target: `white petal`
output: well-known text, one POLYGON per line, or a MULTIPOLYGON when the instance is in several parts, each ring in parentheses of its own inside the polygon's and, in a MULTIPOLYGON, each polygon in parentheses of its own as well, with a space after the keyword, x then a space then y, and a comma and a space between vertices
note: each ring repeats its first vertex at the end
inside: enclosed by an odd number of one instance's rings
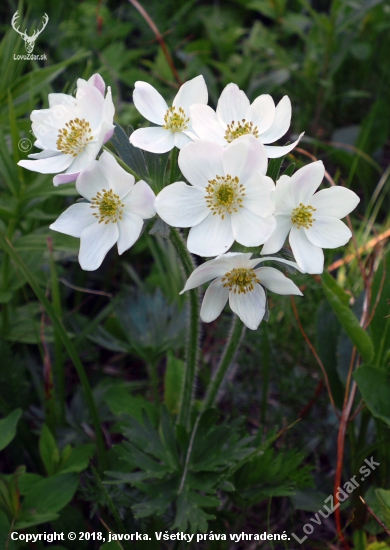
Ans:
POLYGON ((174 140, 175 146, 179 149, 181 149, 186 145, 192 142, 193 141, 189 135, 187 133, 183 132, 175 132, 174 135, 174 140))
POLYGON ((257 216, 245 208, 240 208, 237 213, 231 214, 231 221, 234 238, 238 243, 249 247, 261 245, 267 240, 275 228, 276 224, 274 216, 263 217, 257 216))
POLYGON ((217 105, 217 117, 221 124, 228 125, 234 121, 237 122, 245 118, 250 105, 250 103, 245 93, 239 89, 238 85, 231 83, 226 86, 222 92, 217 105))
POLYGON ((138 111, 148 120, 159 125, 164 125, 164 117, 168 109, 168 106, 164 99, 161 95, 154 87, 147 83, 142 81, 137 81, 135 84, 135 88, 133 94, 133 102, 138 111))
POLYGON ((336 248, 344 245, 348 242, 352 235, 350 229, 339 219, 328 216, 316 216, 316 220, 309 229, 304 229, 307 237, 313 244, 322 248, 336 248))
MULTIPOLYGON (((109 86, 107 92, 105 99, 104 100, 101 116, 102 121, 105 121, 111 124, 113 124, 113 120, 115 112, 115 108, 113 103, 111 89, 109 86)), ((113 129, 111 130, 114 130, 114 126, 113 129)))
POLYGON ((100 74, 96 73, 90 77, 88 81, 88 84, 90 84, 96 87, 102 95, 103 96, 104 96, 105 88, 105 83, 103 79, 100 74))
POLYGON ((220 123, 214 110, 207 105, 193 105, 190 110, 191 122, 193 130, 199 138, 211 141, 223 146, 229 145, 228 144, 224 137, 224 130, 220 123))
POLYGON ((84 197, 90 201, 100 192, 104 189, 109 190, 110 186, 108 180, 100 169, 99 165, 99 161, 93 161, 87 169, 82 171, 79 175, 76 181, 76 188, 79 193, 84 197))
POLYGON ((223 165, 226 174, 239 177, 241 183, 245 185, 245 182, 250 179, 254 172, 259 172, 266 175, 268 161, 264 146, 261 142, 252 135, 245 135, 229 144, 226 148, 223 155, 223 165))
POLYGON ((268 289, 273 292, 282 295, 303 295, 299 289, 293 282, 277 269, 270 267, 262 267, 255 270, 256 273, 262 285, 263 285, 268 289))
POLYGON ((184 83, 180 88, 174 100, 172 105, 176 107, 181 107, 185 111, 187 118, 190 113, 190 106, 194 104, 207 104, 208 100, 208 93, 206 84, 203 76, 200 75, 184 83))
POLYGON ((96 219, 93 214, 90 203, 78 203, 71 205, 65 212, 64 211, 54 223, 50 225, 50 229, 75 237, 80 238, 82 231, 92 224, 96 222, 96 219))
POLYGON ((37 153, 29 154, 28 157, 32 159, 41 159, 50 158, 56 156, 64 154, 56 150, 44 149, 44 150, 37 153))
POLYGON ((274 101, 270 95, 266 94, 262 94, 254 100, 255 101, 251 104, 247 113, 247 120, 252 122, 257 128, 259 134, 265 133, 271 126, 274 120, 275 116, 275 106, 274 101))
POLYGON ((283 174, 276 183, 275 191, 271 196, 275 204, 275 215, 285 215, 291 217, 293 209, 297 206, 291 184, 291 178, 283 174))
POLYGON ((205 190, 201 187, 190 186, 182 182, 176 182, 164 188, 157 196, 155 202, 155 207, 158 214, 164 221, 170 225, 177 227, 191 227, 202 222, 210 212, 205 201, 205 190))
POLYGON ((244 293, 237 294, 232 291, 229 294, 229 303, 233 312, 237 314, 244 324, 251 330, 256 330, 264 316, 265 312, 265 306, 266 300, 264 291, 259 284, 254 284, 254 290, 244 293))
POLYGON ((147 219, 152 217, 156 214, 155 205, 155 195, 150 186, 144 181, 140 180, 135 185, 127 196, 123 200, 126 212, 131 212, 138 215, 143 219, 147 219))
POLYGON ((288 96, 284 96, 281 100, 276 107, 275 112, 275 116, 271 127, 266 131, 259 136, 263 143, 272 143, 276 141, 286 134, 290 126, 291 120, 291 102, 288 96))
POLYGON ((224 275, 231 270, 231 264, 225 256, 224 254, 215 259, 207 261, 195 269, 190 276, 180 294, 182 294, 186 291, 198 287, 211 280, 224 275))
POLYGON ((200 317, 204 322, 208 323, 213 321, 220 315, 226 304, 229 296, 229 292, 228 288, 223 286, 221 278, 218 278, 210 284, 205 293, 200 312, 200 317))
POLYGON ((310 274, 319 274, 323 272, 324 262, 324 255, 322 249, 316 246, 309 241, 304 231, 293 226, 290 233, 289 241, 295 258, 299 266, 306 272, 310 274))
POLYGON ((224 218, 224 220, 218 215, 214 216, 210 214, 198 225, 192 227, 189 233, 187 243, 187 247, 190 252, 205 257, 215 256, 224 253, 230 248, 234 241, 231 225, 230 216, 224 218))
POLYGON ((161 127, 152 127, 148 128, 141 128, 134 131, 130 137, 130 141, 134 146, 153 153, 164 153, 170 151, 175 145, 174 133, 161 127))
POLYGON ((209 180, 214 179, 216 175, 224 175, 222 157, 223 159, 224 148, 214 143, 202 140, 189 144, 180 151, 178 162, 181 172, 188 181, 194 185, 199 186, 206 187, 209 180))
POLYGON ((120 255, 134 244, 139 237, 143 227, 143 222, 142 218, 135 214, 124 211, 122 217, 122 219, 118 221, 117 225, 118 225, 119 236, 117 242, 118 252, 120 255))
POLYGON ((252 260, 249 262, 249 266, 253 268, 254 267, 260 263, 262 263, 266 261, 270 261, 284 264, 288 265, 301 272, 304 272, 296 262, 284 259, 285 258, 269 256, 271 257, 269 257, 257 258, 257 262, 256 260, 252 260), (251 262, 256 262, 257 263, 253 263, 251 262))
POLYGON ((318 192, 311 198, 311 204, 316 210, 315 217, 320 216, 330 216, 341 219, 347 215, 353 210, 355 209, 360 200, 358 196, 352 191, 344 187, 330 187, 332 188, 325 189, 318 192))
POLYGON ((295 172, 291 178, 290 183, 294 197, 294 201, 297 207, 301 203, 304 205, 311 205, 311 200, 313 195, 323 180, 325 169, 321 160, 307 165, 295 172))
POLYGON ((76 111, 78 112, 79 118, 84 119, 90 123, 92 130, 95 130, 101 122, 104 102, 104 98, 98 89, 92 85, 88 85, 77 91, 76 98, 77 102, 76 107, 76 111))
POLYGON ((79 263, 83 270, 92 271, 99 268, 107 253, 118 240, 119 233, 117 223, 109 223, 96 223, 86 228, 81 235, 80 240, 79 263))
POLYGON ((54 174, 63 171, 70 166, 73 161, 74 157, 71 155, 57 155, 50 158, 37 160, 22 160, 17 163, 18 165, 27 169, 35 172, 39 172, 45 174, 54 174))
POLYGON ((76 99, 72 96, 67 94, 61 93, 49 93, 48 96, 49 107, 51 108, 57 105, 61 105, 62 104, 67 105, 70 107, 75 107, 76 103, 76 99))
POLYGON ((275 184, 273 183, 272 179, 260 173, 256 173, 245 183, 245 195, 243 199, 243 206, 258 216, 266 217, 273 214, 275 210, 275 206, 271 196, 275 188, 275 184))
MULTIPOLYGON (((301 133, 296 141, 289 145, 283 146, 275 146, 265 145, 265 148, 268 158, 279 158, 287 154, 295 148, 304 134, 304 133, 305 132, 301 133)), ((261 135, 260 138, 261 140, 261 135)))
POLYGON ((221 258, 225 258, 229 261, 230 267, 229 271, 234 268, 244 267, 248 267, 250 263, 250 258, 252 257, 253 253, 242 253, 228 252, 218 257, 221 258))
POLYGON ((266 241, 262 249, 261 254, 272 254, 278 252, 283 246, 285 242, 287 236, 292 226, 291 217, 279 215, 275 216, 276 222, 276 226, 274 230, 270 236, 266 241))
POLYGON ((110 187, 121 199, 127 195, 134 186, 135 180, 134 176, 125 171, 116 160, 113 155, 104 150, 98 161, 98 166, 96 166, 107 181, 110 187))

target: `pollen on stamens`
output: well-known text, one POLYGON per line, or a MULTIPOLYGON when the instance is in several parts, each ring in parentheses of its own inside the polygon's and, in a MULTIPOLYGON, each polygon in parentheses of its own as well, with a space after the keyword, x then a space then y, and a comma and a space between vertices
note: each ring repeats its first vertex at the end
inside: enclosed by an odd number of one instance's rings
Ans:
POLYGON ((309 229, 316 220, 313 216, 312 212, 316 211, 316 209, 310 205, 305 206, 300 202, 299 206, 292 211, 291 220, 294 225, 299 229, 302 227, 309 229))
POLYGON ((98 222, 107 224, 111 222, 115 223, 122 219, 123 213, 124 203, 121 202, 120 197, 111 190, 108 191, 104 189, 100 192, 100 190, 91 201, 91 208, 99 211, 92 214, 100 221, 98 222))
POLYGON ((248 292, 253 291, 255 287, 254 285, 260 282, 253 268, 235 268, 228 272, 222 277, 223 287, 228 287, 232 291, 239 294, 243 293, 245 294, 248 292))
POLYGON ((164 121, 165 123, 162 127, 173 132, 179 132, 187 130, 190 119, 186 117, 185 111, 180 107, 177 109, 173 106, 167 109, 167 111, 164 117, 164 121))
POLYGON ((58 138, 56 143, 57 149, 63 153, 72 155, 75 157, 83 151, 88 144, 93 138, 89 122, 84 119, 75 118, 66 123, 64 128, 59 130, 58 138))
POLYGON ((243 207, 243 198, 245 195, 245 187, 240 182, 238 177, 233 177, 229 174, 225 176, 216 175, 215 179, 211 180, 208 180, 208 185, 205 189, 207 193, 205 197, 207 205, 210 208, 214 215, 220 215, 224 219, 226 214, 231 214, 234 212, 238 212, 238 209, 243 207))
POLYGON ((258 128, 251 122, 243 119, 240 121, 232 121, 227 127, 225 133, 225 140, 229 143, 242 136, 247 134, 251 134, 258 138, 259 134, 258 128))

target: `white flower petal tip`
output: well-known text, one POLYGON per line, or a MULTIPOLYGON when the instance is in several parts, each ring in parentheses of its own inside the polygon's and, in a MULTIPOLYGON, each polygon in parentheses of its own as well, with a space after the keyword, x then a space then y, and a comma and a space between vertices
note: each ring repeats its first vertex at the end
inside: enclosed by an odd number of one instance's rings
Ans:
POLYGON ((180 149, 191 141, 192 131, 190 108, 195 104, 207 104, 208 94, 204 78, 200 75, 182 85, 174 99, 171 107, 169 107, 159 92, 148 83, 140 81, 136 82, 133 97, 133 101, 136 108, 145 118, 159 127, 137 129, 130 137, 130 141, 133 145, 149 152, 158 153, 168 152, 176 146, 180 149))
POLYGON ((243 91, 235 84, 231 83, 226 86, 219 99, 216 112, 206 106, 194 106, 191 110, 191 120, 194 133, 201 139, 212 141, 226 147, 230 143, 240 139, 246 135, 253 135, 260 142, 266 145, 265 150, 269 158, 276 158, 284 155, 291 151, 299 141, 303 134, 300 135, 297 141, 287 147, 274 147, 268 145, 278 140, 286 134, 290 126, 291 118, 291 103, 289 97, 285 95, 276 107, 271 96, 264 94, 256 98, 252 105, 243 91))
POLYGON ((323 272, 324 262, 323 248, 334 248, 345 245, 352 236, 347 226, 340 220, 351 212, 357 205, 360 199, 352 190, 337 186, 316 192, 322 181, 325 171, 322 161, 318 161, 307 165, 294 173, 292 177, 283 176, 278 180, 273 196, 275 207, 276 228, 265 243, 261 254, 271 254, 279 251, 288 235, 291 247, 298 264, 302 271, 311 274, 319 274, 323 272))
POLYGON ((256 330, 264 316, 266 305, 266 297, 262 285, 273 292, 283 295, 291 294, 302 295, 298 287, 289 279, 278 270, 270 267, 261 267, 256 269, 256 265, 270 259, 295 266, 295 263, 280 258, 263 258, 251 259, 252 253, 227 253, 206 262, 193 271, 180 294, 200 286, 209 281, 213 281, 207 289, 201 306, 200 317, 205 322, 212 322, 219 316, 228 300, 231 308, 249 329, 256 330))
POLYGON ((87 81, 78 78, 76 97, 64 94, 49 94, 49 109, 36 110, 31 113, 32 129, 37 139, 36 143, 42 151, 38 154, 29 155, 35 160, 25 160, 20 162, 20 166, 35 172, 57 174, 66 171, 52 181, 56 185, 75 180, 74 176, 84 170, 96 157, 103 144, 111 137, 114 129, 113 118, 115 109, 112 100, 110 88, 104 98, 105 84, 100 75, 95 74, 87 81))
POLYGON ((121 254, 133 245, 140 235, 143 227, 143 220, 155 216, 155 195, 147 183, 142 180, 134 184, 134 177, 123 170, 112 155, 105 150, 98 161, 93 161, 88 168, 80 173, 76 182, 76 188, 88 201, 72 205, 50 226, 53 230, 76 237, 80 238, 80 246, 79 261, 82 269, 90 271, 99 268, 108 251, 117 243, 118 253, 121 254))

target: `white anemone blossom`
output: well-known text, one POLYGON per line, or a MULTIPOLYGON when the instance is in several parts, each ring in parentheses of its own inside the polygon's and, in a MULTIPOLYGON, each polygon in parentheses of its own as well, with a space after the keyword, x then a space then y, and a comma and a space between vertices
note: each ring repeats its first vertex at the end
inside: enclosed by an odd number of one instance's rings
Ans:
POLYGON ((252 136, 246 136, 225 148, 220 145, 202 140, 189 144, 180 151, 178 162, 182 173, 191 185, 179 181, 167 186, 157 196, 155 205, 158 214, 169 225, 182 228, 191 227, 188 237, 187 246, 189 251, 198 255, 208 257, 224 253, 229 249, 235 240, 245 246, 256 246, 264 243, 271 234, 275 226, 274 209, 271 193, 275 187, 273 181, 265 175, 267 168, 267 157, 263 145, 252 136))
POLYGON ((206 105, 193 105, 190 110, 193 130, 200 139, 205 139, 226 146, 236 139, 248 134, 253 135, 264 144, 268 158, 277 158, 285 155, 296 146, 303 134, 300 135, 298 140, 287 146, 271 146, 267 144, 273 143, 285 135, 290 126, 291 118, 291 103, 288 96, 284 96, 276 107, 272 97, 267 94, 259 95, 251 105, 245 93, 234 83, 230 83, 223 90, 218 102, 216 112, 210 107, 206 105))
POLYGON ((76 96, 59 93, 53 93, 48 95, 49 109, 34 110, 31 114, 32 130, 36 138, 35 146, 43 150, 38 153, 30 154, 28 157, 35 160, 20 160, 19 165, 32 171, 48 174, 59 174, 53 178, 54 185, 75 181, 80 172, 87 168, 90 163, 95 160, 103 144, 111 138, 114 130, 113 119, 115 111, 109 86, 104 98, 105 84, 100 75, 95 74, 87 81, 78 78, 76 96))
POLYGON ((249 329, 256 330, 264 316, 266 307, 266 297, 263 286, 273 292, 283 295, 303 295, 298 287, 278 270, 271 267, 255 267, 261 263, 268 260, 281 262, 299 269, 294 262, 275 257, 251 259, 252 253, 227 253, 204 263, 193 271, 180 294, 188 290, 196 288, 213 279, 213 281, 207 289, 201 306, 200 317, 205 322, 212 322, 219 316, 228 300, 231 309, 249 329))
POLYGON ((356 207, 360 199, 353 191, 343 187, 333 187, 316 192, 322 181, 325 171, 322 161, 317 161, 301 168, 291 177, 283 175, 277 182, 273 195, 275 206, 276 228, 262 249, 262 254, 271 254, 280 251, 289 232, 289 242, 298 265, 306 272, 312 274, 319 274, 323 272, 324 262, 323 248, 336 248, 346 244, 352 236, 351 231, 341 220, 356 207))
POLYGON ((193 140, 185 134, 188 130, 191 134, 192 128, 190 116, 190 106, 196 103, 207 104, 208 98, 208 92, 204 78, 200 75, 188 81, 181 86, 170 108, 158 91, 148 83, 141 81, 136 82, 133 97, 134 104, 137 109, 145 118, 158 126, 138 129, 133 132, 130 137, 130 142, 135 146, 147 151, 155 153, 164 153, 176 147, 180 149, 193 140))
POLYGON ((143 220, 155 216, 154 202, 155 196, 148 184, 143 181, 135 182, 134 177, 123 170, 112 155, 105 151, 100 157, 99 161, 92 161, 90 167, 82 172, 77 179, 76 184, 77 191, 89 202, 78 202, 70 207, 49 227, 54 230, 80 239, 79 263, 84 270, 92 271, 98 268, 113 245, 117 243, 118 253, 121 254, 132 246, 139 237, 143 227, 143 220))

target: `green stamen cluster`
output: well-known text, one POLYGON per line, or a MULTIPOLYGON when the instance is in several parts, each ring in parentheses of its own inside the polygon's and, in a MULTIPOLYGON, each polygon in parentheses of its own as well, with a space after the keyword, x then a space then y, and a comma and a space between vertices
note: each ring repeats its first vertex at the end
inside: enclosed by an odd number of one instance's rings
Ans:
POLYGON ((227 287, 235 293, 244 293, 249 292, 254 290, 254 284, 261 283, 257 276, 255 272, 252 268, 235 268, 231 271, 226 273, 224 277, 222 278, 222 282, 226 281, 223 286, 227 287))
POLYGON ((188 126, 190 118, 186 118, 186 113, 180 106, 176 112, 176 107, 173 106, 168 109, 164 117, 164 121, 165 123, 162 127, 173 132, 180 132, 186 130, 188 126))
POLYGON ((224 136, 226 141, 230 143, 237 138, 247 134, 251 134, 258 138, 258 130, 257 126, 253 126, 253 122, 248 122, 244 119, 241 121, 233 121, 228 125, 224 136))
POLYGON ((66 154, 71 154, 75 157, 83 151, 87 145, 93 138, 93 136, 87 135, 92 133, 89 122, 84 119, 75 118, 66 123, 64 128, 59 130, 58 138, 56 144, 58 150, 66 154))
POLYGON ((310 205, 305 206, 301 202, 298 208, 293 209, 291 219, 292 223, 299 229, 302 227, 309 229, 316 220, 313 217, 312 212, 317 210, 310 205))
POLYGON ((243 196, 245 196, 245 187, 239 183, 239 178, 229 175, 223 176, 216 176, 216 178, 208 181, 209 184, 206 188, 207 195, 205 196, 207 205, 212 211, 214 215, 218 214, 224 219, 226 213, 232 214, 234 212, 238 212, 238 208, 242 208, 243 196))
POLYGON ((98 192, 96 196, 91 201, 91 208, 95 208, 99 211, 92 214, 99 219, 99 223, 104 222, 106 225, 110 222, 116 223, 118 220, 122 220, 123 210, 124 205, 117 194, 114 194, 112 190, 107 191, 103 188, 102 192, 98 192))

